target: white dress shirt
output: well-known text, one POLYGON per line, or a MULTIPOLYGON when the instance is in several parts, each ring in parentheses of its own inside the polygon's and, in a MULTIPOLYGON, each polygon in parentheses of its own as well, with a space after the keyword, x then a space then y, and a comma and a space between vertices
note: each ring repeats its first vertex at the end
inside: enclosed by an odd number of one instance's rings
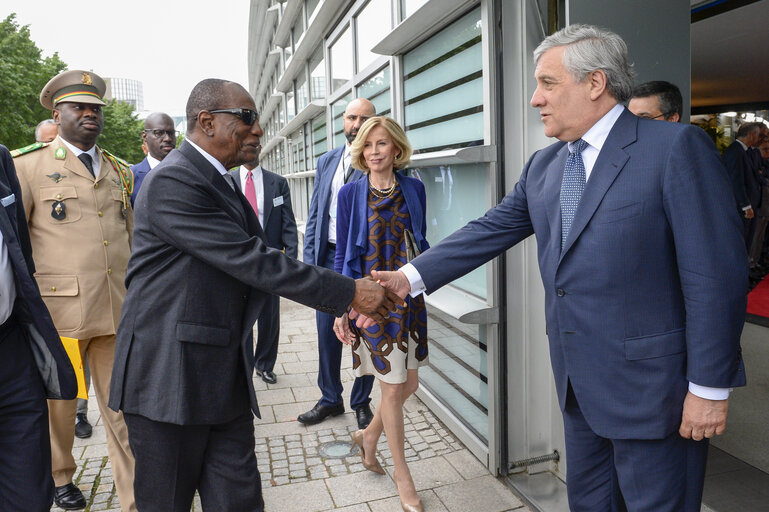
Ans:
MULTIPOLYGON (((623 105, 616 105, 596 123, 581 137, 588 144, 581 153, 586 173, 586 180, 588 180, 602 147, 615 123, 624 110, 623 105)), ((691 393, 700 397, 712 400, 723 400, 728 398, 730 389, 704 387, 691 382, 688 389, 691 393)), ((417 269, 412 264, 408 263, 400 269, 409 281, 411 285, 411 294, 412 298, 425 291, 425 285, 417 269)), ((573 142, 568 142, 570 152, 573 142)))
POLYGON ((202 155, 208 162, 212 164, 215 168, 223 177, 227 175, 227 171, 221 162, 209 154, 189 139, 185 139, 188 143, 202 155))
MULTIPOLYGON (((9 257, 7 245, 4 240, 2 232, 0 232, 0 324, 5 323, 12 313, 17 294, 15 284, 15 278, 9 257)), ((16 201, 21 200, 17 196, 16 201)), ((15 207, 14 203, 11 207, 15 207)))
POLYGON ((148 153, 146 156, 150 169, 151 170, 155 168, 160 162, 160 161, 153 157, 148 153))
POLYGON ((336 243, 337 198, 339 191, 345 183, 344 182, 346 170, 351 161, 350 146, 347 142, 344 149, 331 184, 331 193, 329 207, 329 220, 328 239, 329 243, 336 243))
POLYGON ((80 154, 85 153, 91 157, 94 175, 97 179, 99 177, 100 167, 100 160, 97 155, 96 146, 92 146, 88 151, 84 151, 68 142, 60 135, 58 136, 68 149, 73 152, 76 157, 79 157, 80 154))
MULTIPOLYGON (((251 171, 252 175, 252 179, 256 197, 259 214, 258 215, 259 221, 261 226, 264 227, 263 219, 264 205, 264 191, 263 174, 261 166, 259 165, 251 171)), ((246 193, 246 181, 249 170, 245 166, 241 165, 239 171, 241 190, 245 196, 246 193)))

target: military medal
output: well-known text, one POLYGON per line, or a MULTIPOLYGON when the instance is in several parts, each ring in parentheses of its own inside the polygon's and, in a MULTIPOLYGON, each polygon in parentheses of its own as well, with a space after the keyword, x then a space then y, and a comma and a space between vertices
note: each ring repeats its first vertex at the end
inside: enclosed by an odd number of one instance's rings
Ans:
POLYGON ((66 204, 62 201, 55 201, 52 205, 51 215, 54 219, 59 220, 63 220, 66 216, 66 204))

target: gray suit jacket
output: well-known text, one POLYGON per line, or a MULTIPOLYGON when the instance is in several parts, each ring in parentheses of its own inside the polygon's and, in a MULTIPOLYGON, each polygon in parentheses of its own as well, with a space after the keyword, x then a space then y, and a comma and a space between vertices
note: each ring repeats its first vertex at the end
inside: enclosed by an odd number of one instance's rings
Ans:
MULTIPOLYGON (((263 228, 268 246, 275 249, 284 250, 287 255, 293 258, 297 257, 298 240, 296 223, 292 207, 289 187, 286 178, 262 168, 264 191, 264 202, 263 209, 260 213, 263 228)), ((237 185, 241 187, 241 167, 230 171, 237 185)))
POLYGON ((270 292, 340 317, 354 298, 354 280, 328 270, 307 265, 267 247, 256 216, 241 192, 232 188, 223 177, 195 148, 185 142, 149 174, 136 199, 138 205, 134 231, 134 243, 126 281, 128 289, 117 337, 109 405, 114 410, 141 415, 152 420, 182 425, 225 423, 244 413, 249 407, 260 416, 252 382, 253 362, 253 326, 270 292))

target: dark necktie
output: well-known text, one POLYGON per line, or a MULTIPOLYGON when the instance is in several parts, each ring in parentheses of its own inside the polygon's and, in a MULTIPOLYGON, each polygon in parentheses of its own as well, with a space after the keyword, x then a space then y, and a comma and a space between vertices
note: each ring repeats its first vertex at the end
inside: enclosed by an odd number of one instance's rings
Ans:
POLYGON ((346 169, 345 174, 344 183, 348 183, 353 173, 353 169, 351 165, 352 164, 349 164, 346 169))
POLYGON ((78 155, 78 159, 82 162, 95 179, 95 176, 93 166, 92 159, 90 155, 86 153, 80 153, 82 154, 78 155))
POLYGON ((561 248, 563 248, 571 228, 576 210, 582 197, 586 182, 586 172, 581 153, 588 144, 584 140, 580 139, 572 143, 572 150, 567 159, 563 175, 560 197, 561 219, 562 224, 561 243, 561 248))

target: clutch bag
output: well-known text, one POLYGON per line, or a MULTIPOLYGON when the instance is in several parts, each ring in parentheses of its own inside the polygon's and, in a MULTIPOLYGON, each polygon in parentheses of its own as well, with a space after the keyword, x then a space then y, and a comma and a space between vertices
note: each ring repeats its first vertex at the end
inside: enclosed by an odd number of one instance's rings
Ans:
POLYGON ((406 253, 406 257, 409 262, 421 254, 418 244, 413 234, 409 229, 405 229, 404 232, 406 253))

